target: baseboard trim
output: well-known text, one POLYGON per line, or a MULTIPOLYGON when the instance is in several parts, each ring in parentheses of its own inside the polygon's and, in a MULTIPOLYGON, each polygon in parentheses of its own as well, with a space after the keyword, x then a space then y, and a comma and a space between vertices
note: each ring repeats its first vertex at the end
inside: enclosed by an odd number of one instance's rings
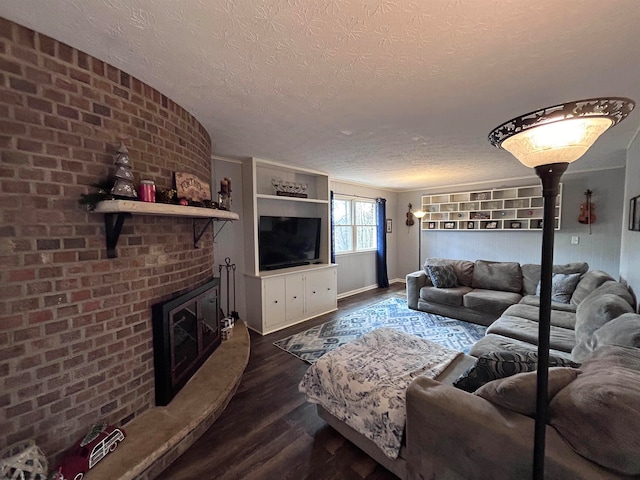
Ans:
MULTIPOLYGON (((362 293, 379 288, 377 284, 345 292, 337 295, 338 300, 351 296, 362 293)), ((396 278, 389 281, 390 284, 399 283, 405 283, 405 279, 396 278)))

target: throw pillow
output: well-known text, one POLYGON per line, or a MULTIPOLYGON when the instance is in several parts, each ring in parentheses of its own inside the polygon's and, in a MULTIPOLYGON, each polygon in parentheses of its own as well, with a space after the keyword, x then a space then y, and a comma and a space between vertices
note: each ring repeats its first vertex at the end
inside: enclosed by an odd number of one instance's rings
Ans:
MULTIPOLYGON (((552 295, 551 297, 552 301, 560 303, 569 304, 576 287, 581 277, 580 273, 570 274, 559 274, 557 273, 552 275, 552 295)), ((536 290, 536 295, 540 297, 540 283, 539 281, 536 290)))
MULTIPOLYGON (((535 295, 536 287, 539 283, 541 271, 541 265, 537 264, 522 264, 521 266, 523 278, 523 293, 527 295, 535 295)), ((582 277, 589 269, 589 265, 585 262, 575 262, 577 263, 561 264, 553 264, 552 273, 570 274, 579 273, 582 277)))
POLYGON ((427 270, 432 283, 437 288, 449 288, 458 286, 456 274, 454 268, 450 265, 427 265, 427 270))
POLYGON ((606 346, 596 350, 590 359, 584 362, 581 368, 582 372, 577 379, 559 392, 549 404, 550 423, 578 454, 604 467, 626 475, 640 475, 640 393, 640 350, 636 348, 613 346, 606 346))
POLYGON ((426 259, 424 266, 423 265, 425 272, 428 276, 427 265, 451 265, 456 273, 457 281, 460 286, 471 286, 474 267, 474 262, 466 260, 456 260, 430 257, 426 259))
MULTIPOLYGON (((481 356, 476 360, 475 364, 459 377, 453 384, 457 388, 464 390, 468 392, 473 392, 485 384, 496 379, 505 378, 519 373, 535 371, 537 368, 538 359, 537 352, 531 351, 501 351, 497 352, 491 352, 481 356)), ((576 368, 580 365, 564 358, 549 356, 549 367, 555 367, 559 366, 576 368)))
MULTIPOLYGON (((527 416, 534 416, 536 408, 537 372, 522 373, 505 378, 492 381, 475 390, 475 394, 491 402, 527 416)), ((563 388, 574 380, 581 371, 570 367, 553 367, 549 369, 548 384, 548 399, 550 400, 563 388)))

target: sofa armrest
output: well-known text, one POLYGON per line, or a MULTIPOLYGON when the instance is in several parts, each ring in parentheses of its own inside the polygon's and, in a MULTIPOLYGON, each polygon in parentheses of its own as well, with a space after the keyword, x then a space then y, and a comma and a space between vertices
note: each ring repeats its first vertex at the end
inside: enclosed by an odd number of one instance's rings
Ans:
POLYGON ((438 478, 455 479, 480 479, 484 478, 501 479, 527 478, 531 477, 534 428, 533 419, 494 405, 480 397, 425 377, 418 377, 407 389, 407 420, 406 435, 409 472, 408 478, 413 480, 438 478))
MULTIPOLYGON (((499 480, 507 480, 532 477, 534 419, 495 405, 480 397, 425 377, 417 377, 408 388, 406 399, 407 408, 406 431, 408 480, 444 479, 449 480, 480 480, 488 478, 499 480)), ((574 452, 552 426, 546 426, 545 480, 563 480, 569 478, 596 480, 629 478, 599 466, 574 452)))
POLYGON ((430 280, 424 271, 420 270, 420 271, 413 272, 406 275, 407 304, 409 308, 416 310, 421 288, 427 285, 432 285, 430 280))

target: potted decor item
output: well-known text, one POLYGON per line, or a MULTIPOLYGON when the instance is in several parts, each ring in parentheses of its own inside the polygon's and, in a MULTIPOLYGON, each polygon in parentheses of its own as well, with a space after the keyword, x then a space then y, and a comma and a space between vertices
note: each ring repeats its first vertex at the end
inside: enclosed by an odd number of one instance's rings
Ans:
POLYGON ((44 454, 36 444, 34 440, 30 439, 14 444, 0 451, 0 478, 12 480, 14 479, 47 480, 48 463, 44 454))

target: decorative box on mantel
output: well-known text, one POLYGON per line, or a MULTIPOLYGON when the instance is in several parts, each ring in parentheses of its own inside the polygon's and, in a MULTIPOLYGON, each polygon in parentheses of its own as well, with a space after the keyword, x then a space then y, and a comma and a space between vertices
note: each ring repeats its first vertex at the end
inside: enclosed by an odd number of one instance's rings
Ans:
POLYGON ((235 221, 240 219, 238 213, 215 209, 199 207, 194 207, 160 203, 142 202, 127 200, 109 200, 98 203, 93 212, 105 214, 105 228, 108 259, 118 257, 115 250, 125 219, 133 214, 139 215, 170 216, 188 217, 193 219, 193 232, 194 248, 198 248, 199 240, 213 221, 224 221, 223 225, 214 234, 214 239, 228 221, 235 221), (198 218, 208 220, 202 229, 197 229, 196 222, 198 218))

